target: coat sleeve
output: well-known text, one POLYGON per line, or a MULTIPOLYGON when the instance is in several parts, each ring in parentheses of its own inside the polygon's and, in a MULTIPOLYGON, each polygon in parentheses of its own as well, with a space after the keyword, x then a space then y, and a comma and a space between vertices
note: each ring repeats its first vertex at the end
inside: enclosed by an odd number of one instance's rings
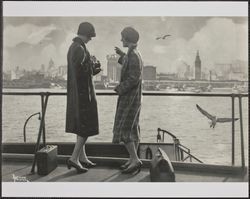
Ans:
POLYGON ((118 63, 122 65, 123 64, 123 60, 126 54, 124 53, 119 57, 118 62, 118 63))
POLYGON ((82 67, 86 67, 87 66, 81 64, 83 63, 86 56, 85 57, 85 53, 82 47, 80 46, 75 46, 77 47, 73 48, 72 53, 71 60, 72 58, 72 64, 75 69, 76 75, 79 75, 80 73, 80 68, 82 67))
POLYGON ((128 74, 127 78, 118 85, 115 89, 116 92, 120 95, 122 95, 126 93, 135 86, 137 85, 140 79, 141 73, 141 68, 139 59, 137 55, 135 54, 131 54, 129 58, 128 69, 128 74))

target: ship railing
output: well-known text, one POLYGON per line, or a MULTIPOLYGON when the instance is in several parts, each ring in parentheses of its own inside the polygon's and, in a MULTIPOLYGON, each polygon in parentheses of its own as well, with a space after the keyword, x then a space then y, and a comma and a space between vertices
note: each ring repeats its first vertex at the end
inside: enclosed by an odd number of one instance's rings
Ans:
MULTIPOLYGON (((231 99, 232 121, 232 131, 231 154, 232 166, 236 165, 235 164, 235 109, 235 99, 238 98, 239 102, 239 107, 240 127, 240 136, 241 166, 244 170, 245 166, 244 143, 243 125, 242 106, 242 98, 244 97, 248 97, 249 93, 193 93, 167 93, 161 92, 143 92, 144 97, 145 96, 181 96, 204 97, 230 97, 231 99)), ((41 117, 40 124, 35 151, 35 152, 39 149, 41 136, 43 133, 43 143, 46 143, 45 126, 45 116, 49 97, 52 96, 64 96, 68 94, 65 92, 3 92, 0 94, 7 95, 14 95, 33 96, 40 96, 41 98, 41 117)), ((97 92, 96 95, 109 96, 118 95, 114 92, 97 92)), ((186 153, 188 154, 188 150, 186 153)), ((194 158, 193 155, 192 158, 194 158)))
POLYGON ((193 160, 193 159, 200 163, 204 163, 202 161, 193 155, 191 154, 191 150, 185 146, 181 144, 180 143, 179 139, 173 134, 166 130, 159 128, 157 130, 157 142, 164 142, 165 140, 165 134, 169 135, 173 140, 173 144, 175 160, 185 162, 187 160, 189 160, 191 163, 193 160), (186 154, 186 158, 185 156, 186 154))
POLYGON ((178 144, 178 148, 180 151, 180 157, 181 155, 180 159, 183 163, 184 162, 189 159, 190 162, 193 162, 193 159, 200 163, 204 163, 202 161, 193 155, 191 154, 190 149, 186 147, 181 144, 178 144), (185 156, 186 154, 186 158, 185 156))

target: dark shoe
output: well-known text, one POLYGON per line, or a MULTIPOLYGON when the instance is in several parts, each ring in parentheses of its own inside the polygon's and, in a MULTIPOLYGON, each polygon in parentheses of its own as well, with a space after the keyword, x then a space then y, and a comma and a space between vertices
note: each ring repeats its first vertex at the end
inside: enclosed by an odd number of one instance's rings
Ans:
POLYGON ((131 167, 126 168, 128 169, 122 170, 122 173, 126 174, 130 174, 134 173, 134 175, 139 173, 141 169, 142 165, 142 162, 138 162, 138 163, 131 167))
POLYGON ((80 162, 82 166, 87 168, 91 168, 96 166, 96 163, 90 162, 86 162, 80 161, 80 162))
POLYGON ((120 168, 122 170, 127 169, 130 164, 124 163, 126 164, 121 165, 120 168))
POLYGON ((72 169, 70 168, 73 167, 77 170, 78 173, 84 173, 88 171, 88 169, 81 166, 75 163, 69 159, 67 162, 67 165, 68 169, 72 169))

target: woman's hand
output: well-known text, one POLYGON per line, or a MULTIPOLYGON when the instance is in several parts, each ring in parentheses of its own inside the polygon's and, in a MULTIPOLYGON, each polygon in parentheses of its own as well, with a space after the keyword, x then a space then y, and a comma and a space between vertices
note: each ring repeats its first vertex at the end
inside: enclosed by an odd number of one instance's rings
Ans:
POLYGON ((93 64, 93 75, 95 75, 99 73, 101 71, 102 71, 100 62, 98 60, 97 62, 93 64))
POLYGON ((122 56, 124 53, 120 48, 116 47, 114 48, 116 49, 114 49, 118 55, 122 56))

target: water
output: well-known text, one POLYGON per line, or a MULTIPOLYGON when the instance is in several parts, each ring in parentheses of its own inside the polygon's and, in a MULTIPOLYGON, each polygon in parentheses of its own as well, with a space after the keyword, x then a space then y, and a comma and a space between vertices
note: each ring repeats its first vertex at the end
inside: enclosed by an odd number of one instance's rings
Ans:
MULTIPOLYGON (((209 128, 209 124, 208 119, 197 110, 196 104, 198 104, 210 113, 222 117, 231 117, 231 98, 210 97, 172 96, 143 96, 143 102, 140 121, 141 127, 141 142, 156 142, 157 129, 158 127, 169 131, 175 135, 180 139, 181 144, 191 149, 191 153, 206 163, 227 164, 231 164, 231 123, 218 123, 214 129, 209 128)), ((2 126, 2 138, 3 142, 23 142, 23 126, 26 119, 32 114, 40 111, 41 104, 39 96, 9 96, 3 95, 2 126)), ((66 96, 50 96, 46 116, 46 138, 48 142, 56 141, 57 142, 75 142, 75 134, 65 133, 66 96)), ((97 96, 100 128, 100 135, 89 138, 88 142, 111 142, 112 138, 112 131, 117 100, 117 96, 97 96)), ((36 142, 39 126, 39 121, 37 116, 33 116, 28 123, 26 128, 27 142, 36 142)), ((243 125, 246 163, 248 164, 248 107, 247 98, 243 98, 243 125)), ((237 120, 235 124, 236 146, 236 165, 240 165, 240 124, 237 120)), ((3 91, 16 92, 40 92, 46 90, 40 89, 6 89, 3 91)), ((235 117, 239 117, 238 104, 238 99, 235 104, 235 117)), ((66 90, 56 89, 50 89, 49 92, 66 92, 66 90)), ((172 142, 171 138, 167 136, 164 141, 172 142)))

